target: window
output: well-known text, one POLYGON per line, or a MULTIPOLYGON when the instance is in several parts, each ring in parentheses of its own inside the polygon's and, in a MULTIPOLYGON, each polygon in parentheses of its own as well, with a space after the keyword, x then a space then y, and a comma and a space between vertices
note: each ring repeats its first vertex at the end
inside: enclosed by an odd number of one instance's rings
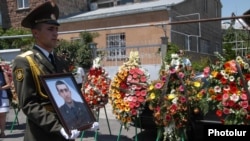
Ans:
POLYGON ((17 0, 17 7, 18 9, 22 9, 29 8, 29 4, 28 0, 17 0))
POLYGON ((200 42, 200 52, 203 53, 209 53, 208 50, 209 52, 208 48, 209 50, 210 42, 207 40, 201 39, 200 42))
POLYGON ((108 34, 106 38, 107 43, 108 55, 108 59, 111 60, 118 60, 125 59, 126 57, 126 51, 125 46, 126 48, 126 42, 125 33, 119 33, 117 34, 108 34))

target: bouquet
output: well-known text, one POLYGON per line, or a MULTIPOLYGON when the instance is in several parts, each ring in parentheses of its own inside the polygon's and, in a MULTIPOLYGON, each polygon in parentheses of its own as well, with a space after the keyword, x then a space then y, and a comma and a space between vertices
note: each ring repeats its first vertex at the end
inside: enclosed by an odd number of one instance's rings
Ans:
POLYGON ((108 102, 108 95, 110 83, 111 80, 110 79, 107 72, 101 67, 100 62, 101 58, 97 57, 98 58, 95 58, 93 62, 93 66, 90 69, 88 74, 87 75, 87 79, 84 85, 84 89, 83 95, 89 106, 94 109, 97 109, 107 104, 108 102))
POLYGON ((152 81, 148 88, 147 100, 149 104, 149 109, 153 110, 153 115, 156 125, 160 127, 164 128, 164 140, 168 139, 169 140, 173 141, 187 138, 186 134, 186 130, 188 125, 188 120, 190 120, 190 114, 192 111, 199 112, 197 109, 202 109, 199 107, 203 97, 205 97, 205 92, 202 87, 203 83, 201 80, 193 80, 193 74, 185 71, 182 64, 180 59, 177 54, 172 54, 172 59, 170 63, 165 62, 165 69, 161 71, 159 79, 152 81))
POLYGON ((113 109, 113 112, 116 117, 126 129, 128 129, 128 125, 139 116, 144 108, 146 96, 147 94, 147 89, 149 80, 149 76, 148 71, 139 66, 139 56, 138 52, 130 52, 130 56, 129 61, 125 63, 121 66, 111 82, 110 91, 110 96, 109 94, 111 104, 113 109))
POLYGON ((207 92, 209 101, 211 105, 211 109, 216 111, 216 115, 221 119, 222 124, 237 125, 245 125, 250 123, 250 108, 249 104, 250 98, 249 92, 250 88, 250 70, 248 60, 243 58, 239 56, 235 60, 231 60, 227 61, 219 54, 217 54, 219 61, 215 65, 211 65, 210 68, 211 69, 209 78, 208 78, 210 85, 207 92))

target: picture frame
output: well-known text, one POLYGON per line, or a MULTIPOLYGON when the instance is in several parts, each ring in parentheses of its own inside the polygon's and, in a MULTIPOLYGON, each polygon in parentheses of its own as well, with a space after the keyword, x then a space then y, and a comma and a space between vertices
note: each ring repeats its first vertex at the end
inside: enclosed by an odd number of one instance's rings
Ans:
POLYGON ((90 128, 92 125, 96 120, 96 119, 92 111, 88 105, 88 104, 81 93, 80 89, 77 86, 76 80, 75 79, 72 73, 57 73, 59 74, 55 74, 43 75, 39 76, 40 80, 46 91, 56 112, 57 113, 62 124, 66 131, 66 132, 70 134, 70 130, 77 129, 80 131, 90 128))

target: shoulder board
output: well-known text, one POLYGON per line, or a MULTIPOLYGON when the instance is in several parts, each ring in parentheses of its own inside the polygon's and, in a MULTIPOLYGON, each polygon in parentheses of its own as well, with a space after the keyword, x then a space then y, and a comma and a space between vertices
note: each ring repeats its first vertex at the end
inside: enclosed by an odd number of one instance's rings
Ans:
POLYGON ((25 57, 34 53, 31 51, 27 51, 19 55, 21 57, 25 57))

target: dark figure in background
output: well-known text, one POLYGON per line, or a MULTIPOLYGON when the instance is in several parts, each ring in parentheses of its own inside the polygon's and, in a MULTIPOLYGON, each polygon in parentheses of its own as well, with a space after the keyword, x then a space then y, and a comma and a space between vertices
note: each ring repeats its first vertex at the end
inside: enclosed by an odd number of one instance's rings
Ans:
POLYGON ((177 53, 182 60, 182 62, 186 70, 191 71, 192 69, 192 64, 189 58, 185 57, 184 55, 185 55, 183 50, 179 50, 177 53))
POLYGON ((67 125, 70 129, 76 129, 80 127, 84 123, 89 123, 91 118, 84 104, 81 102, 76 101, 72 99, 72 95, 71 91, 66 83, 60 80, 56 81, 55 85, 59 95, 63 98, 64 102, 64 104, 63 105, 59 107, 60 112, 62 115, 67 125))
POLYGON ((7 74, 2 68, 2 66, 0 66, 0 87, 1 85, 0 90, 0 128, 1 132, 0 134, 0 138, 4 138, 5 136, 6 122, 6 118, 8 111, 9 113, 10 103, 10 99, 9 101, 6 89, 9 89, 11 85, 11 83, 7 74))

